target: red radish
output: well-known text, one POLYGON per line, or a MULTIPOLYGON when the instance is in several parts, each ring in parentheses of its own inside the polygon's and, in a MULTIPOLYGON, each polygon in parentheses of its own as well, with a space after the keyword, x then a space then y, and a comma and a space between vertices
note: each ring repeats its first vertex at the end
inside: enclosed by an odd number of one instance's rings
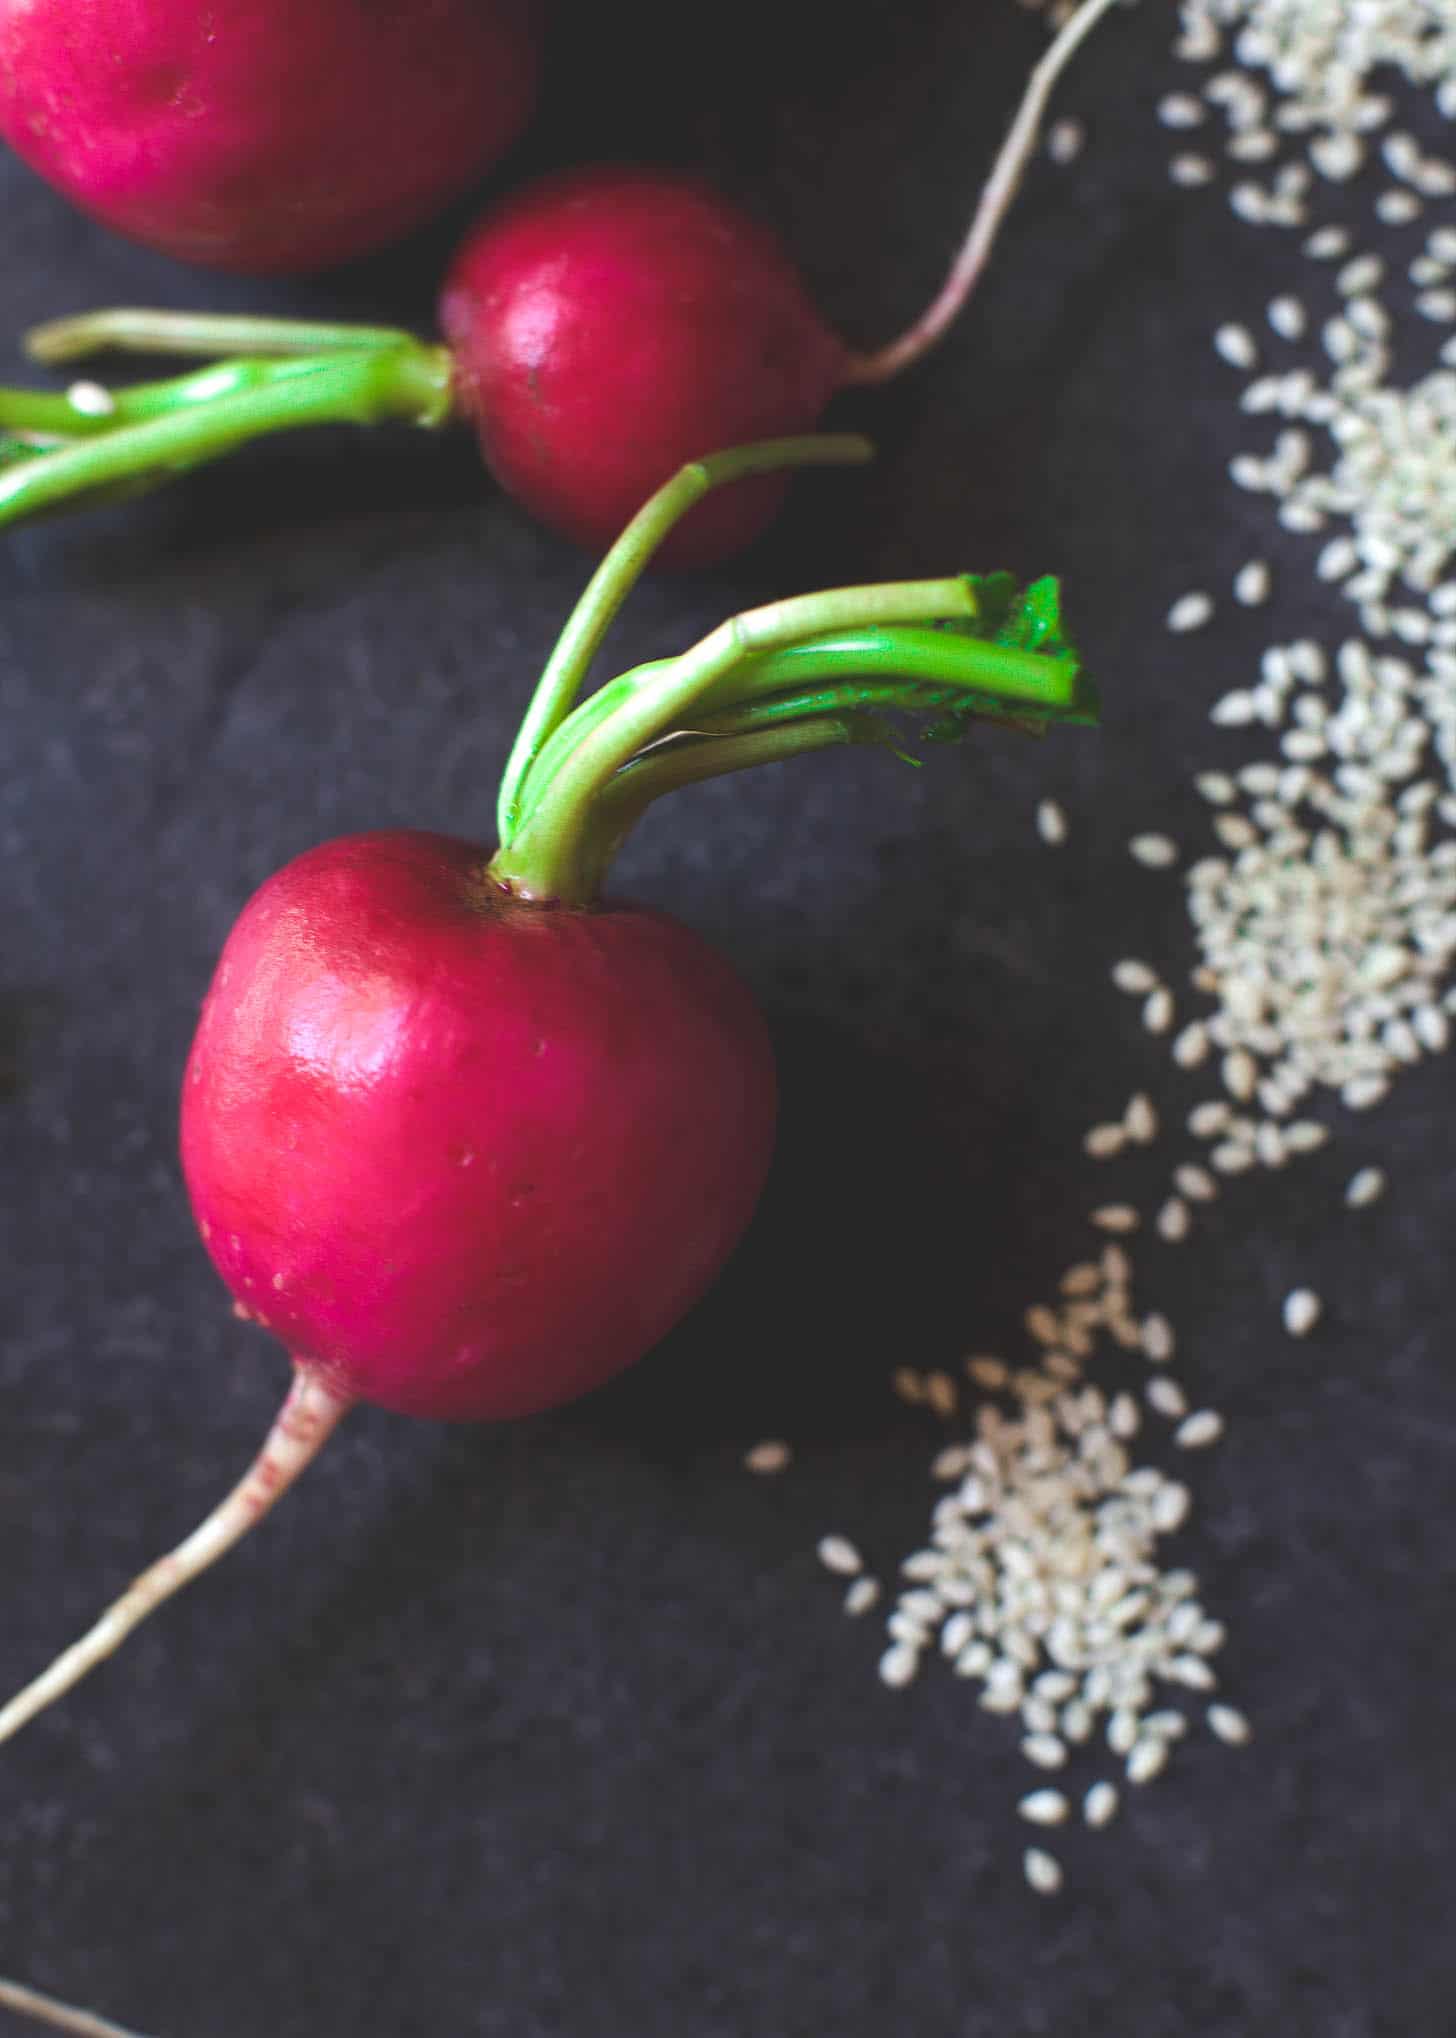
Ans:
MULTIPOLYGON (((590 547, 604 546, 641 501, 685 462, 723 444, 810 431, 838 390, 887 380, 915 362, 943 335, 972 291, 1024 168, 1055 77, 1111 0, 1086 0, 1039 64, 977 209, 970 233, 938 297, 902 337, 871 355, 856 354, 826 326, 778 239, 700 181, 669 172, 599 166, 549 180, 509 200, 469 234, 448 275, 439 306, 446 348, 388 329, 121 311, 61 320, 28 336, 33 355, 57 363, 107 347, 243 356, 171 382, 109 392, 88 381, 65 396, 0 391, 0 423, 37 449, 0 472, 0 524, 74 498, 157 481, 269 431, 316 423, 396 418, 434 427, 458 417, 475 426, 487 465, 503 487, 557 530, 590 547)), ((666 554, 677 564, 708 564, 732 553, 762 530, 781 500, 783 477, 772 477, 706 505, 675 534, 666 554)))
POLYGON ((304 270, 342 262, 404 234, 486 171, 518 136, 534 107, 539 67, 539 0, 417 0, 410 6, 358 0, 216 0, 205 8, 180 0, 0 0, 0 136, 46 180, 107 226, 180 260, 253 274, 304 270))
POLYGON ((659 914, 602 899, 601 884, 618 845, 655 797, 704 778, 844 742, 887 742, 886 715, 916 713, 943 739, 984 715, 1033 727, 1092 718, 1093 698, 1062 632, 1054 581, 1017 593, 1005 574, 843 589, 782 601, 731 619, 683 654, 635 669, 575 703, 608 624, 657 544, 714 483, 868 455, 862 439, 808 439, 741 448, 687 468, 639 513, 592 579, 540 679, 501 783, 496 852, 436 835, 398 832, 350 837, 305 853, 264 884, 235 924, 206 997, 182 1088, 181 1157, 200 1232, 241 1313, 276 1331, 295 1363, 293 1386, 261 1454, 235 1490, 186 1542, 143 1574, 88 1633, 0 1712, 3 1740, 106 1657, 143 1617, 248 1531, 310 1460, 354 1401, 446 1420, 513 1417, 575 1397, 637 1359, 704 1291, 749 1219, 770 1157, 775 1081, 766 1031, 747 990, 693 933, 659 914))

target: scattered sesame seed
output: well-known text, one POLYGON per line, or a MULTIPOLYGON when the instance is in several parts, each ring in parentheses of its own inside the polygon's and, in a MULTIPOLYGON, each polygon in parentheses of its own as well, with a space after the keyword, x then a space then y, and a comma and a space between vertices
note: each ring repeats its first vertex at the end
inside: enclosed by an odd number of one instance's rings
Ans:
POLYGON ((1236 1708, 1222 1703, 1209 1705, 1206 1716, 1209 1727, 1220 1740, 1231 1746, 1243 1746, 1252 1739, 1252 1730, 1246 1716, 1236 1708))
POLYGON ((1157 1113, 1150 1097, 1145 1092, 1137 1092, 1129 1101, 1124 1113, 1122 1124, 1128 1138, 1140 1144, 1150 1143, 1156 1138, 1158 1130, 1157 1113))
POLYGON ((1175 1433, 1174 1441, 1181 1449, 1195 1449, 1207 1447, 1218 1441, 1224 1431, 1224 1420, 1215 1410, 1203 1410, 1187 1417, 1175 1433))
POLYGON ((1142 1022, 1146 1030, 1155 1034, 1164 1033, 1172 1026, 1174 1015, 1174 1002, 1170 991, 1161 986, 1149 994, 1142 1009, 1142 1022))
POLYGON ((1138 1213, 1133 1206, 1125 1204, 1109 1204, 1099 1206, 1091 1212, 1091 1222, 1104 1231, 1123 1234, 1135 1231, 1139 1223, 1138 1213))
POLYGON ((1133 995, 1149 992, 1156 987, 1158 980, 1154 971, 1144 962, 1134 959, 1125 959, 1115 964, 1112 973, 1114 983, 1118 989, 1133 995))
POLYGON ((1116 1123, 1103 1123, 1094 1126, 1084 1135, 1083 1146, 1088 1156, 1095 1159, 1113 1158, 1123 1150, 1128 1136, 1124 1126, 1116 1123))
POLYGON ((919 1652, 911 1645, 901 1642, 888 1649, 881 1657, 878 1664, 878 1674, 883 1683, 893 1689, 903 1688, 911 1682, 918 1672, 920 1661, 919 1652))
POLYGON ((1295 341, 1303 335, 1306 327, 1306 315, 1304 307, 1296 298, 1286 295, 1272 300, 1267 307, 1266 316, 1269 324, 1276 334, 1289 341, 1295 341))
POLYGON ((970 1355, 964 1363, 968 1377, 974 1382, 989 1391, 996 1391, 1005 1387, 1009 1379, 1009 1369, 1004 1361, 994 1355, 970 1355))
POLYGON ((1098 1781, 1089 1787, 1083 1799, 1083 1817, 1087 1826, 1096 1829, 1104 1827, 1115 1817, 1119 1803, 1119 1795, 1115 1786, 1108 1781, 1098 1781))
POLYGON ((868 1576, 862 1576, 855 1579, 848 1587, 843 1602, 844 1612, 851 1617, 860 1617, 872 1609, 879 1600, 881 1589, 877 1580, 868 1576))
POLYGON ((1185 594, 1175 601, 1167 613, 1166 622, 1167 628, 1174 633, 1188 633, 1204 627, 1213 617, 1214 607, 1211 597, 1202 591, 1193 591, 1185 594))
POLYGON ((1169 176, 1173 182, 1186 188, 1194 188, 1208 184, 1213 180, 1215 166, 1208 157, 1192 152, 1184 152, 1174 157, 1169 163, 1169 176))
POLYGON ((1081 151, 1086 139, 1085 130, 1079 120, 1064 118, 1053 123, 1047 138, 1047 151, 1052 160, 1060 165, 1070 164, 1081 151))
POLYGON ((1253 334, 1244 326, 1226 322, 1215 331, 1213 343, 1216 351, 1225 362, 1239 370, 1249 370, 1257 366, 1258 350, 1253 334))
POLYGON ((1160 1364, 1172 1359, 1175 1349, 1175 1334, 1168 1317, 1154 1312, 1143 1319, 1140 1332, 1140 1343, 1143 1354, 1151 1363, 1160 1364))
POLYGON ((1050 846, 1059 846, 1066 841, 1068 829, 1064 812, 1058 803, 1050 799, 1045 799, 1038 805, 1036 820, 1038 832, 1043 842, 1050 846))
POLYGON ((1271 573, 1266 561, 1256 559, 1248 562, 1240 568, 1234 579, 1233 590, 1236 601, 1247 607, 1258 606, 1267 600, 1271 589, 1271 573))
POLYGON ((1026 1881, 1036 1893, 1049 1896, 1058 1893, 1063 1887, 1063 1871, 1055 1857, 1041 1848, 1028 1848, 1023 1854, 1023 1868, 1026 1881))
POLYGON ((1148 868, 1166 868, 1176 862, 1178 854, 1177 844, 1166 835, 1155 833, 1145 833, 1132 838, 1128 845, 1130 854, 1136 862, 1148 868))
POLYGON ((1174 1420, 1182 1418, 1188 1411, 1187 1399, 1182 1390, 1172 1378, 1164 1375, 1158 1375, 1148 1382, 1144 1391, 1149 1406, 1157 1413, 1174 1420))
POLYGON ((1027 1794, 1018 1803, 1019 1816, 1032 1823, 1045 1826, 1060 1824, 1067 1818, 1069 1810, 1068 1799, 1060 1792, 1053 1789, 1042 1789, 1027 1794))
POLYGON ((863 1570, 863 1560, 860 1553, 853 1543, 843 1536, 830 1534, 821 1538, 817 1545, 817 1554, 820 1562, 828 1571, 845 1576, 855 1576, 863 1570))
POLYGON ((746 1453, 743 1461, 746 1469, 761 1475, 781 1474, 792 1462, 792 1448, 785 1442, 777 1439, 765 1439, 754 1446, 746 1453))
POLYGON ((1308 1334, 1318 1322, 1322 1313, 1322 1302, 1314 1292, 1305 1287, 1291 1291, 1284 1299, 1282 1313, 1285 1329, 1292 1337, 1302 1337, 1308 1334))
POLYGON ((1190 1226, 1190 1215, 1186 1203, 1177 1196, 1168 1199, 1161 1207, 1156 1217, 1156 1227, 1161 1237, 1167 1242, 1174 1243, 1180 1242, 1187 1237, 1190 1226))
POLYGON ((1128 1781, 1137 1785, 1150 1781, 1162 1771, 1168 1761, 1168 1745, 1162 1738, 1144 1738, 1137 1742, 1127 1756, 1125 1771, 1128 1781))
POLYGON ((94 417, 112 416, 116 411, 117 407, 114 395, 101 384, 92 380, 79 380, 70 385, 66 393, 69 406, 80 415, 94 417))
POLYGON ((1373 1203, 1383 1194, 1386 1184, 1386 1178, 1381 1168, 1370 1166, 1357 1171, 1348 1182, 1345 1192, 1345 1202, 1349 1208, 1361 1208, 1373 1203))

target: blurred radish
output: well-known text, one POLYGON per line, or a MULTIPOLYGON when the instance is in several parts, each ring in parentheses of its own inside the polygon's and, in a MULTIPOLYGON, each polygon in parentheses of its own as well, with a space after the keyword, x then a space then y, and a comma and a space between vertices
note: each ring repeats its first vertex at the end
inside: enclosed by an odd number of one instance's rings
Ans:
POLYGON ((0 1712, 3 1740, 110 1653, 139 1621, 249 1530, 310 1461, 353 1402, 443 1419, 501 1419, 549 1407, 586 1391, 640 1357, 704 1291, 750 1218, 770 1158, 776 1089, 768 1035, 747 989, 697 935, 661 914, 601 896, 612 857, 651 801, 699 780, 843 743, 895 744, 887 717, 914 715, 926 740, 954 740, 982 716, 1030 728, 1094 719, 1094 698, 1062 633, 1055 581, 1018 591, 1006 574, 848 588, 780 601, 730 619, 680 656, 637 667, 576 702, 608 624, 657 545, 711 486, 801 465, 866 459, 864 440, 823 438, 744 447, 687 468, 644 507, 594 576, 545 667, 502 778, 496 850, 423 832, 366 834, 324 844, 283 867, 248 902, 228 939, 205 1001, 183 1084, 180 1151, 198 1228, 241 1313, 275 1332, 293 1358, 293 1385, 260 1455, 233 1492, 188 1540, 142 1575, 86 1636, 0 1712))
POLYGON ((325 267, 377 248, 417 225, 492 166, 523 129, 534 107, 538 79, 540 0, 416 0, 408 6, 359 0, 214 0, 206 8, 181 0, 0 0, 0 135, 41 176, 103 224, 179 260, 255 274, 325 267))
MULTIPOLYGON (((471 423, 497 482, 560 533, 602 548, 647 495, 684 463, 724 444, 811 430, 837 391, 890 380, 921 358, 944 334, 971 294, 1030 155, 1052 85, 1078 44, 1115 0, 1085 0, 1039 64, 940 294, 903 335, 875 353, 855 353, 825 325, 780 241, 701 181, 666 171, 597 166, 553 178, 510 199, 466 236, 441 293, 442 348, 395 329, 123 310, 62 319, 29 335, 32 355, 56 364, 106 349, 237 357, 171 381, 111 391, 86 381, 66 395, 0 390, 0 426, 35 448, 0 472, 0 525, 66 502, 156 483, 269 432, 331 422, 471 423)), ((676 532, 666 554, 675 564, 710 564, 748 543, 775 513, 785 483, 775 476, 707 505, 676 532)))

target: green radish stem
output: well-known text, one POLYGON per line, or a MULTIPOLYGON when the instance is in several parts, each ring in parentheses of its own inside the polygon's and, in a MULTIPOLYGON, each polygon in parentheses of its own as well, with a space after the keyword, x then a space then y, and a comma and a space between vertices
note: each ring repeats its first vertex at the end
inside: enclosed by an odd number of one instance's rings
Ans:
POLYGON ((585 905, 594 897, 613 854, 652 801, 683 784, 843 742, 883 741, 886 713, 942 711, 957 731, 961 714, 983 713, 1040 727, 1052 720, 1094 720, 1095 706, 1074 652, 1061 639, 1054 584, 1042 583, 1014 599, 1005 577, 945 579, 842 588, 780 601, 734 616, 676 658, 657 660, 611 680, 574 706, 604 632, 671 527, 711 486, 776 468, 869 456, 866 441, 828 439, 763 442, 692 463, 657 492, 602 561, 561 634, 525 715, 500 787, 500 846, 489 868, 494 881, 522 897, 585 905))
MULTIPOLYGON (((0 527, 73 501, 104 501, 136 484, 151 486, 275 431, 338 423, 373 424, 393 419, 434 430, 458 416, 449 353, 394 327, 114 307, 38 325, 26 338, 33 359, 62 366, 104 350, 183 357, 239 356, 218 363, 215 381, 188 375, 116 392, 88 381, 63 394, 0 390, 0 431, 35 441, 30 459, 0 459, 0 527)), ((1025 93, 978 201, 968 232, 935 299, 904 333, 878 349, 848 356, 844 385, 880 384, 903 372, 941 340, 973 293, 1035 151, 1039 127, 1055 83, 1086 36, 1117 0, 1084 0, 1032 71, 1025 93)), ((539 732, 527 728, 502 790, 500 824, 502 841, 514 831, 519 783, 539 732)))
POLYGON ((74 2038, 139 2038, 139 2034, 95 2013, 73 2006, 42 1992, 11 1981, 0 1979, 0 2007, 53 2028, 74 2034, 74 2038))

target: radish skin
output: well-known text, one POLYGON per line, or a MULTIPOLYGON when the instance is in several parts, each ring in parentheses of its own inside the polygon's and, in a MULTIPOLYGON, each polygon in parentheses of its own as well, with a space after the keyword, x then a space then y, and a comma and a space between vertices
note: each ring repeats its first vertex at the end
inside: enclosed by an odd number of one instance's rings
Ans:
POLYGON ((178 0, 0 0, 0 134, 31 167, 85 211, 116 231, 182 261, 253 274, 306 270, 348 261, 405 233, 488 169, 520 133, 533 107, 539 75, 539 0, 413 0, 408 7, 355 0, 214 0, 206 9, 178 0))
MULTIPOLYGON (((1081 42, 1116 0, 1085 0, 1036 66, 961 248, 935 301, 897 338, 874 352, 855 352, 825 323, 781 241, 700 179, 660 170, 601 165, 546 179, 510 198, 468 233, 447 274, 438 304, 443 347, 391 330, 119 310, 54 321, 27 336, 34 357, 59 364, 107 347, 185 354, 241 352, 215 388, 197 377, 106 393, 109 410, 33 391, 0 391, 0 428, 30 439, 36 453, 0 469, 0 522, 154 483, 278 428, 396 418, 434 429, 449 421, 470 425, 498 485, 554 529, 588 548, 603 548, 639 504, 684 464, 721 445, 811 432, 836 393, 903 374, 941 340, 969 301, 1030 158, 1052 88, 1081 42)), ((661 556, 677 567, 717 564, 753 540, 778 511, 787 481, 779 474, 716 497, 680 524, 661 556)))
POLYGON ((5 1979, 0 1979, 0 2007, 52 2028, 73 2034, 73 2038, 140 2038, 140 2034, 96 2013, 69 2004, 45 1993, 5 1979))
POLYGON ((258 888, 229 935, 204 1002, 182 1085, 180 1154, 198 1231, 240 1314, 277 1334, 295 1364, 292 1388, 261 1452, 235 1489, 178 1548, 146 1570, 85 1635, 0 1711, 2 1742, 102 1663, 141 1620, 233 1546, 298 1478, 355 1401, 437 1420, 503 1420, 560 1405, 633 1364, 704 1294, 751 1219, 771 1156, 777 1087, 769 1035, 748 988, 696 934, 667 916, 602 895, 612 857, 651 801, 702 779, 850 742, 902 749, 885 718, 913 715, 927 739, 953 740, 983 718, 1035 729, 1095 719, 1095 697, 1063 632, 1055 582, 1018 589, 1004 573, 851 587, 780 600, 733 617, 675 658, 653 660, 578 700, 605 632, 656 548, 713 489, 801 464, 857 464, 870 450, 859 438, 823 438, 750 444, 688 467, 644 506, 591 579, 544 670, 501 781, 496 852, 440 835, 397 830, 344 838, 303 853, 258 888))

